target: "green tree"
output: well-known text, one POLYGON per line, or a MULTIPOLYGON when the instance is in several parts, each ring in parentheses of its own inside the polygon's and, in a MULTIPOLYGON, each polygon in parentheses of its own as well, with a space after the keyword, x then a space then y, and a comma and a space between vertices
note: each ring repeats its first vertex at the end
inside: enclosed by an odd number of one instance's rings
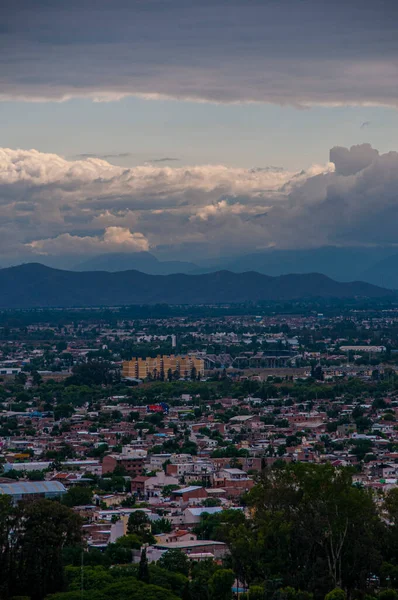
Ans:
POLYGON ((39 371, 33 371, 32 374, 32 381, 34 386, 40 386, 43 380, 41 375, 37 372, 39 371))
POLYGON ((171 532, 172 528, 172 523, 166 518, 162 517, 162 518, 152 522, 152 532, 154 535, 162 533, 167 533, 171 532))
POLYGON ((321 465, 298 463, 264 471, 257 486, 249 492, 247 500, 254 510, 252 517, 227 528, 217 527, 213 530, 216 538, 226 542, 230 548, 232 565, 238 575, 249 583, 280 578, 282 586, 326 593, 332 587, 342 587, 348 590, 356 588, 365 589, 367 580, 371 573, 377 572, 381 564, 381 541, 384 535, 384 529, 371 494, 368 490, 353 485, 351 469, 336 469, 329 464, 321 465))
POLYGON ((146 553, 146 549, 144 548, 141 552, 140 563, 139 561, 138 578, 139 580, 145 582, 145 583, 149 583, 150 576, 149 572, 148 561, 146 553))
POLYGON ((16 575, 14 561, 13 562, 16 541, 13 532, 16 526, 16 510, 12 503, 11 496, 1 495, 0 498, 0 571, 1 575, 0 580, 0 598, 7 598, 13 586, 16 575))
POLYGON ((232 586, 234 582, 235 578, 234 572, 230 569, 220 569, 215 572, 212 576, 209 581, 209 586, 210 596, 212 600, 230 600, 232 597, 232 586))
MULTIPOLYGON (((398 594, 397 590, 393 589, 382 590, 378 595, 378 600, 398 600, 398 594)), ((336 600, 340 600, 338 597, 336 600)), ((334 600, 336 599, 331 599, 334 600)), ((344 600, 346 599, 341 599, 344 600)))
POLYGON ((148 530, 150 525, 150 521, 147 515, 144 511, 140 510, 136 510, 130 514, 128 521, 127 529, 128 533, 141 535, 144 531, 148 530))
POLYGON ((42 600, 47 594, 61 590, 64 586, 64 574, 62 558, 62 551, 67 546, 75 546, 81 544, 81 518, 67 507, 50 500, 38 500, 23 507, 19 515, 19 553, 17 566, 19 579, 16 585, 18 593, 29 594, 33 600, 42 600))
POLYGON ((331 591, 325 596, 325 600, 346 600, 346 593, 340 588, 336 588, 331 591))
POLYGON ((248 600, 264 600, 265 596, 265 590, 263 586, 256 585, 249 587, 248 600))
POLYGON ((45 478, 44 473, 43 471, 37 470, 27 471, 27 478, 31 481, 44 481, 45 478))
POLYGON ((86 505, 92 504, 93 498, 93 493, 91 488, 77 485, 69 488, 66 494, 63 496, 62 503, 70 507, 86 505))
POLYGON ((120 547, 132 549, 138 549, 141 547, 141 543, 140 539, 137 535, 133 534, 129 534, 129 535, 122 536, 116 540, 115 545, 120 547))
POLYGON ((170 549, 165 552, 160 558, 157 562, 158 566, 169 571, 184 574, 182 575, 188 576, 189 572, 189 561, 185 553, 178 549, 170 549))

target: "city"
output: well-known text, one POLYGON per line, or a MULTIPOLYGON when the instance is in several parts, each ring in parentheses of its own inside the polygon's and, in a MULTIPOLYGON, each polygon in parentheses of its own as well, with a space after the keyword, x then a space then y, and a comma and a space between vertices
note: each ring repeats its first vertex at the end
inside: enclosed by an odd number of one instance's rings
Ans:
POLYGON ((398 1, 388 0, 2 0, 0 10, 0 600, 398 600, 398 135, 398 1))
MULTIPOLYGON (((81 539, 85 546, 86 564, 141 564, 143 549, 148 566, 167 563, 169 551, 193 572, 201 564, 234 564, 240 549, 220 528, 225 519, 231 519, 231 527, 239 526, 239 518, 250 519, 251 495, 275 469, 300 464, 346 470, 353 483, 371 495, 378 508, 398 487, 398 308, 387 306, 364 307, 324 306, 323 313, 309 303, 299 311, 293 306, 284 314, 277 314, 269 307, 257 307, 258 315, 242 309, 232 316, 234 307, 207 308, 208 316, 179 316, 176 308, 168 319, 156 316, 131 318, 128 309, 104 312, 55 311, 5 312, 1 314, 0 343, 0 493, 16 507, 27 500, 56 499, 81 518, 81 539)), ((230 585, 247 594, 259 576, 235 572, 230 585)), ((71 561, 77 574, 81 554, 71 561)))

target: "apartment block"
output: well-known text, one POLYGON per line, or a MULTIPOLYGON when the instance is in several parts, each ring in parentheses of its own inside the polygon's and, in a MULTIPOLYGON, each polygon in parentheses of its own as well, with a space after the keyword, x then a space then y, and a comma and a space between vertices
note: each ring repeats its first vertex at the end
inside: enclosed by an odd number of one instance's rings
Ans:
POLYGON ((180 377, 191 377, 193 369, 197 375, 204 376, 204 360, 193 355, 172 355, 164 356, 159 355, 154 358, 149 357, 143 358, 135 358, 129 361, 125 361, 122 366, 122 377, 127 377, 143 379, 150 377, 154 379, 167 379, 170 375, 174 377, 175 373, 180 377))

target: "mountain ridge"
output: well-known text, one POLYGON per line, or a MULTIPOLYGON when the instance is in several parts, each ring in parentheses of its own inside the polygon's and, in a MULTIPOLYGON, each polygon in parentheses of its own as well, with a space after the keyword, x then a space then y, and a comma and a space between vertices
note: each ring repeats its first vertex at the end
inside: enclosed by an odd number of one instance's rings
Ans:
POLYGON ((299 299, 304 298, 382 298, 396 295, 394 291, 358 281, 340 283, 318 273, 282 275, 274 277, 251 271, 243 273, 235 273, 225 270, 199 275, 185 274, 151 275, 135 270, 120 271, 115 273, 104 271, 89 271, 81 272, 56 269, 37 263, 27 263, 19 266, 0 269, 0 308, 27 308, 116 306, 134 304, 210 304, 233 303, 299 299))
POLYGON ((110 253, 98 255, 87 259, 75 265, 71 270, 78 271, 99 271, 118 272, 126 270, 136 270, 154 275, 165 275, 175 273, 187 273, 198 269, 198 265, 188 261, 171 260, 161 261, 151 253, 147 252, 138 252, 134 253, 110 253))

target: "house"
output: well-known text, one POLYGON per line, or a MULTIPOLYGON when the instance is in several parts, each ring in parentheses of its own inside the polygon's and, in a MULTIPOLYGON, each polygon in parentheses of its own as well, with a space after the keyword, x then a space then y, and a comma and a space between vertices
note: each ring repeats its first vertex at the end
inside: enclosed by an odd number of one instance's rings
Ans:
POLYGON ((161 534, 155 536, 158 544, 165 543, 179 542, 196 541, 197 537, 195 533, 185 530, 181 530, 177 529, 169 533, 161 534))
POLYGON ((150 479, 148 476, 138 475, 131 480, 131 492, 143 496, 145 495, 145 483, 150 479))
POLYGON ((102 463, 102 473, 112 473, 117 466, 123 468, 128 476, 134 477, 142 474, 144 467, 144 462, 147 454, 144 450, 125 447, 121 454, 111 454, 104 456, 102 463))
POLYGON ((188 504, 200 504, 202 500, 208 496, 206 489, 200 486, 190 486, 178 490, 174 490, 171 494, 171 500, 177 502, 181 505, 188 504))
MULTIPOLYGON (((147 498, 155 498, 161 496, 165 486, 178 486, 179 482, 177 478, 170 476, 166 475, 163 471, 158 471, 156 475, 148 478, 144 483, 144 496, 147 498)), ((133 490, 133 484, 132 486, 132 492, 133 490)))
POLYGON ((254 481, 249 477, 245 471, 237 468, 223 468, 213 477, 213 484, 226 490, 226 495, 230 497, 237 497, 250 490, 254 485, 254 481))

